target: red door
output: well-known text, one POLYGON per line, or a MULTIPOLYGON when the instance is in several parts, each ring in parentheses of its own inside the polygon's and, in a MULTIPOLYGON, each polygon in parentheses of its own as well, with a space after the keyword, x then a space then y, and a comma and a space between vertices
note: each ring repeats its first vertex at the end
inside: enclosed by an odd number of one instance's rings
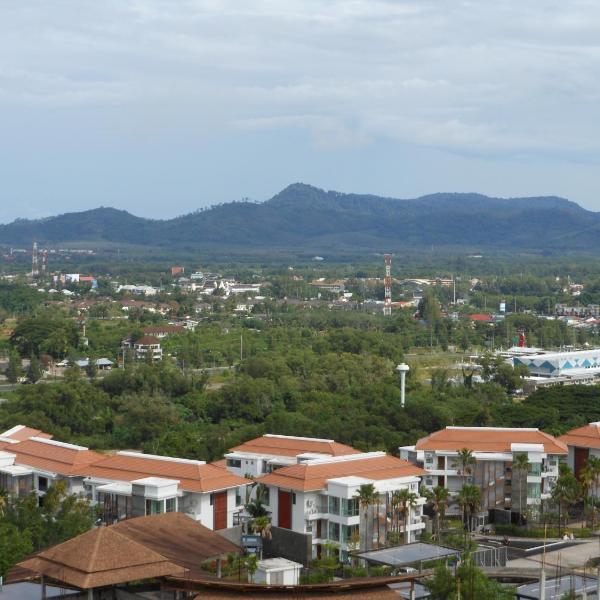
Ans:
POLYGON ((227 491, 216 493, 213 494, 213 529, 216 530, 225 529, 227 526, 227 491))
POLYGON ((290 492, 279 490, 278 493, 278 526, 282 528, 291 529, 292 503, 292 497, 290 492))
POLYGON ((586 462, 589 456, 589 449, 583 448, 575 447, 574 458, 574 473, 579 480, 581 470, 585 467, 586 462))

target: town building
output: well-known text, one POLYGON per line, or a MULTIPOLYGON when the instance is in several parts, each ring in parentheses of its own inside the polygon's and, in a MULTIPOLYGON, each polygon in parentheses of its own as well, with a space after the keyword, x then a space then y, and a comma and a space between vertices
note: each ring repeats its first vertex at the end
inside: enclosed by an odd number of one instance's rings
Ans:
POLYGON ((135 360, 148 360, 157 361, 162 360, 163 354, 161 345, 158 339, 152 336, 145 335, 136 340, 129 339, 123 340, 122 345, 123 349, 130 349, 132 352, 135 360))
POLYGON ((309 285, 320 290, 321 290, 337 294, 339 294, 345 291, 345 281, 341 279, 332 281, 323 279, 318 279, 309 283, 309 285))
POLYGON ((400 447, 400 456, 423 467, 426 472, 422 482, 429 490, 441 485, 449 490, 450 498, 447 514, 452 515, 461 514, 456 498, 464 483, 473 484, 481 489, 482 513, 475 524, 477 526, 485 524, 485 513, 490 509, 534 510, 544 499, 549 498, 557 477, 560 458, 567 456, 567 446, 552 436, 534 428, 468 427, 447 427, 419 440, 415 446, 400 447), (513 470, 513 463, 519 454, 526 454, 529 464, 525 482, 513 470), (464 448, 471 451, 475 464, 466 469, 461 466, 458 452, 464 448))
POLYGON ((573 471, 578 478, 589 457, 596 457, 600 458, 600 422, 592 422, 587 425, 573 429, 558 438, 563 443, 567 445, 568 451, 567 464, 573 471))
POLYGON ((347 455, 360 453, 358 449, 327 439, 267 434, 246 442, 231 449, 225 456, 227 469, 234 474, 245 477, 257 477, 271 472, 281 467, 293 465, 307 460, 347 455))
POLYGON ((143 334, 149 336, 154 337, 158 339, 162 339, 167 337, 173 335, 184 333, 188 330, 184 325, 174 325, 170 324, 168 325, 164 325, 147 327, 143 329, 143 334))
POLYGON ((405 461, 381 452, 369 452, 327 457, 301 461, 297 464, 280 468, 257 479, 268 490, 265 502, 271 515, 272 524, 276 527, 290 530, 310 541, 312 557, 315 558, 321 554, 323 544, 330 542, 339 547, 341 561, 347 561, 350 551, 361 546, 368 549, 380 541, 385 542, 389 528, 393 493, 406 488, 414 493, 416 498, 414 506, 408 508, 407 517, 398 524, 406 542, 414 541, 416 537, 425 527, 422 517, 422 509, 425 499, 419 496, 419 483, 423 470, 405 461), (359 502, 358 493, 362 484, 372 484, 375 489, 375 499, 368 509, 370 524, 364 517, 364 511, 359 502))
POLYGON ((84 494, 83 475, 78 472, 103 457, 102 455, 85 447, 53 440, 48 434, 22 426, 17 426, 0 434, 0 489, 4 489, 13 497, 23 497, 34 491, 41 500, 54 482, 63 481, 66 485, 66 493, 71 494, 84 494))
POLYGON ((246 485, 252 482, 220 467, 200 461, 122 451, 108 457, 84 447, 57 441, 40 431, 22 426, 16 426, 0 435, 0 489, 6 489, 12 497, 22 497, 34 491, 41 499, 55 481, 66 482, 66 492, 87 497, 92 504, 99 507, 102 521, 108 524, 133 517, 170 512, 182 512, 212 530, 229 528, 238 522, 238 515, 243 509, 246 485))
POLYGON ((201 461, 122 451, 79 469, 84 478, 85 493, 93 504, 100 506, 102 520, 108 524, 132 517, 169 512, 182 512, 210 529, 217 530, 232 527, 237 521, 245 500, 245 486, 251 482, 217 466, 201 461))

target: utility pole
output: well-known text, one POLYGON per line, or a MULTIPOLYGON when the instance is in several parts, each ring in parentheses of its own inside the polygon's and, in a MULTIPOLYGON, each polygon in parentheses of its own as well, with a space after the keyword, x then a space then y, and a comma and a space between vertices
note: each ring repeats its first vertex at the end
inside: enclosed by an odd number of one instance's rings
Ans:
POLYGON ((241 333, 240 336, 240 362, 242 362, 243 358, 243 333, 241 333))

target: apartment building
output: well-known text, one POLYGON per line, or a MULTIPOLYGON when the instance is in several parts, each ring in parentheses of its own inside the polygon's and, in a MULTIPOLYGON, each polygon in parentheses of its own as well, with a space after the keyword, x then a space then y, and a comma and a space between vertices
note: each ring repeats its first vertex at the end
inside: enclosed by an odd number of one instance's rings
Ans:
POLYGON ((400 456, 422 466, 426 472, 422 484, 431 489, 438 485, 449 489, 451 500, 446 514, 460 515, 460 508, 455 500, 464 482, 478 486, 481 490, 482 512, 476 525, 482 525, 488 509, 505 509, 520 510, 521 504, 532 512, 542 499, 548 498, 558 475, 559 460, 567 455, 567 446, 552 436, 534 428, 458 427, 447 427, 419 440, 415 446, 400 447, 400 456), (525 483, 521 477, 513 477, 513 462, 519 454, 526 454, 529 465, 525 483), (475 462, 466 472, 462 469, 458 451, 465 448, 471 451, 475 462))
POLYGON ((568 446, 567 464, 579 478, 581 470, 586 466, 588 457, 600 457, 600 422, 592 422, 587 425, 571 430, 557 439, 568 446))
POLYGON ((85 492, 90 500, 101 507, 102 520, 109 523, 132 517, 169 512, 183 512, 210 529, 217 530, 232 527, 237 520, 237 515, 242 511, 245 498, 245 486, 251 482, 224 469, 201 461, 146 454, 138 452, 120 451, 80 470, 84 477, 85 492))
POLYGON ((424 471, 408 462, 381 452, 369 452, 325 457, 302 460, 294 465, 282 467, 257 479, 268 489, 266 502, 274 526, 311 537, 313 558, 319 556, 323 543, 332 542, 339 547, 341 561, 346 561, 350 550, 357 549, 357 539, 361 548, 372 548, 380 541, 384 543, 392 521, 392 493, 407 488, 417 496, 416 504, 409 508, 406 520, 402 520, 399 530, 408 542, 413 541, 425 525, 422 519, 422 509, 425 499, 419 496, 419 483, 424 471), (378 500, 370 506, 366 520, 357 495, 362 484, 373 484, 378 500))
POLYGON ((83 477, 78 471, 103 457, 101 455, 85 447, 52 440, 50 435, 37 430, 22 426, 17 426, 0 434, 0 489, 5 489, 12 497, 22 497, 34 491, 41 500, 53 483, 63 481, 66 485, 66 493, 71 494, 84 494, 83 477))
POLYGON ((303 461, 321 458, 340 456, 361 453, 356 448, 327 439, 267 434, 246 442, 231 449, 225 456, 226 466, 229 471, 239 476, 251 476, 255 478, 273 471, 282 467, 293 465, 303 461))
POLYGON ((200 461, 191 460, 124 451, 111 455, 100 454, 87 448, 50 439, 49 435, 34 429, 18 426, 0 434, 0 489, 6 489, 11 496, 22 497, 34 491, 41 499, 54 482, 63 481, 67 484, 66 493, 86 496, 93 505, 99 506, 101 519, 108 524, 133 517, 170 512, 182 512, 211 529, 216 530, 232 527, 243 509, 246 485, 252 482, 220 467, 200 461))

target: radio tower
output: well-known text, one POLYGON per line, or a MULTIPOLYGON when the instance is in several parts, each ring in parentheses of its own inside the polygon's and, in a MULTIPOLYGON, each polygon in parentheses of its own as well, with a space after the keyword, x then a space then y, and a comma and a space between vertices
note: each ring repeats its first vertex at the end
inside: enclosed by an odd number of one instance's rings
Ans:
POLYGON ((383 315, 391 315, 391 305, 392 299, 391 288, 392 284, 391 275, 391 269, 392 255, 387 253, 384 257, 385 263, 385 276, 384 280, 385 294, 384 306, 383 315))
POLYGON ((41 258, 42 258, 42 266, 41 270, 43 275, 46 275, 48 270, 48 250, 44 250, 43 249, 41 258))
POLYGON ((32 273, 31 271, 32 278, 39 276, 38 253, 38 248, 37 241, 33 241, 32 258, 32 273))

